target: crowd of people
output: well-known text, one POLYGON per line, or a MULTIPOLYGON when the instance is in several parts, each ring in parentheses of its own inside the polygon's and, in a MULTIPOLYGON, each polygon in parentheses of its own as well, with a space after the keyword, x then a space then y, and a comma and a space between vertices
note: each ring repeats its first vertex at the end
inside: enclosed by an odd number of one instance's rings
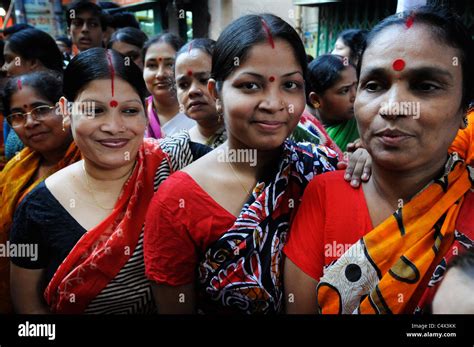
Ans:
POLYGON ((28 25, 17 25, 4 33, 3 134, 0 180, 0 245, 9 250, 0 257, 0 313, 148 314, 412 313, 474 313, 474 304, 469 289, 474 288, 474 132, 473 39, 457 15, 444 8, 425 6, 387 17, 370 30, 352 29, 340 33, 333 51, 310 60, 298 32, 287 22, 272 14, 249 14, 233 20, 216 39, 196 38, 186 43, 169 31, 148 38, 131 13, 107 14, 107 8, 85 0, 75 0, 66 11, 68 36, 55 38, 28 25))

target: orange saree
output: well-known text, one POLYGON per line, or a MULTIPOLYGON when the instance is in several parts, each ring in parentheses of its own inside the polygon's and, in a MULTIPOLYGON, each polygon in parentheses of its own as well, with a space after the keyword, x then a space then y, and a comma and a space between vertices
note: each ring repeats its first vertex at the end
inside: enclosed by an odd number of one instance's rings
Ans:
POLYGON ((318 308, 321 313, 358 313, 362 314, 385 313, 414 313, 425 291, 436 267, 452 247, 455 236, 455 225, 465 194, 473 187, 474 172, 462 160, 451 154, 446 166, 446 170, 443 176, 433 181, 410 201, 356 243, 332 265, 327 268, 317 287, 318 308))

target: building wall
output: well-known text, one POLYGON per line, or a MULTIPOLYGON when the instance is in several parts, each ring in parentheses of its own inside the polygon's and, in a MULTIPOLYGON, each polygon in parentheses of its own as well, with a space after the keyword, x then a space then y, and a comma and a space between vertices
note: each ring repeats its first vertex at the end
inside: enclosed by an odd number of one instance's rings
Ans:
POLYGON ((213 39, 217 39, 222 30, 233 20, 241 16, 248 14, 256 14, 264 12, 268 12, 277 15, 294 26, 296 23, 296 6, 292 6, 292 0, 209 0, 208 3, 211 20, 209 30, 209 37, 213 39))

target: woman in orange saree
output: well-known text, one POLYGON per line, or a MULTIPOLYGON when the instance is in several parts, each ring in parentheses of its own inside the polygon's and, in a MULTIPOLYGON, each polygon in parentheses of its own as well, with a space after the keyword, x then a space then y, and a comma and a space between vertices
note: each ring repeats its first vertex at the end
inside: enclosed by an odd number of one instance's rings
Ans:
POLYGON ((285 285, 287 294, 293 294, 294 300, 286 304, 288 313, 415 313, 427 311, 452 256, 474 246, 474 197, 473 190, 474 170, 466 162, 468 145, 457 145, 465 152, 448 154, 448 149, 460 128, 465 130, 468 105, 473 97, 472 72, 473 44, 467 30, 457 17, 441 9, 422 7, 411 13, 389 17, 375 27, 368 36, 367 46, 361 57, 360 79, 355 105, 356 115, 363 143, 373 159, 372 176, 359 191, 351 194, 336 173, 323 175, 314 180, 306 190, 286 246, 285 285), (452 66, 452 57, 460 57, 460 66, 452 66))
MULTIPOLYGON (((81 159, 80 152, 73 142, 69 126, 62 124, 62 117, 57 114, 55 104, 61 96, 62 90, 62 77, 51 72, 36 72, 12 78, 5 87, 5 93, 4 106, 8 121, 27 147, 10 160, 0 174, 0 203, 2 207, 0 211, 0 243, 8 249, 7 243, 15 210, 25 195, 51 174, 81 159)), ((11 307, 9 291, 9 264, 8 257, 0 257, 0 312, 5 313, 11 311, 11 307)))

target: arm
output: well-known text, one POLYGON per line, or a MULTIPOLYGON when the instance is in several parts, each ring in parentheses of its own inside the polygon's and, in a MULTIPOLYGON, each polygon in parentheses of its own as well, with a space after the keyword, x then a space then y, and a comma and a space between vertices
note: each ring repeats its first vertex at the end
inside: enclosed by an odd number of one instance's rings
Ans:
POLYGON ((309 276, 300 269, 286 256, 284 264, 284 283, 286 302, 286 314, 317 314, 317 302, 316 287, 318 282, 316 280, 309 276))
POLYGON ((158 308, 159 314, 191 314, 195 313, 195 297, 194 284, 188 284, 176 287, 153 283, 152 288, 155 301, 158 308))
POLYGON ((16 313, 21 314, 49 314, 50 312, 43 298, 43 289, 44 269, 29 269, 23 268, 11 263, 10 271, 11 291, 12 302, 16 313))

